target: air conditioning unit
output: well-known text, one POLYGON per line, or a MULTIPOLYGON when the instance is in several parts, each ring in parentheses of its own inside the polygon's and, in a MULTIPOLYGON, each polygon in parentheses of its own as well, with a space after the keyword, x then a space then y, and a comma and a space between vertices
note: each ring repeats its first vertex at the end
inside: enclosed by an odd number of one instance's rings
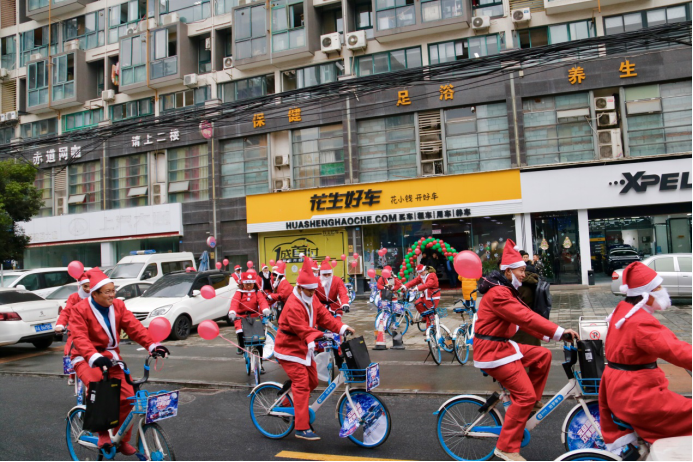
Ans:
POLYGON ((78 50, 80 45, 78 39, 74 39, 64 43, 64 51, 74 51, 78 50))
POLYGON ((223 68, 224 70, 233 68, 234 66, 234 61, 233 57, 229 56, 230 57, 225 57, 223 60, 223 68))
POLYGON ((276 155, 274 159, 274 163, 275 167, 279 167, 288 166, 289 164, 289 156, 287 155, 276 155))
POLYGON ((603 112, 597 114, 597 127, 610 127, 618 125, 618 114, 614 111, 609 112, 603 112))
POLYGON ((115 93, 113 89, 108 89, 110 90, 106 90, 102 91, 102 95, 101 96, 103 101, 108 102, 114 101, 115 97, 115 93))
POLYGON ((188 87, 196 87, 198 84, 198 75, 196 74, 189 74, 184 76, 184 85, 188 87))
POLYGON ((0 79, 4 79, 8 77, 8 70, 5 68, 0 68, 0 79))
POLYGON ((489 28, 490 26, 490 16, 479 16, 472 18, 472 29, 475 30, 485 30, 489 28))
POLYGON ((327 53, 340 52, 342 47, 340 35, 337 31, 337 33, 333 33, 327 34, 321 36, 321 52, 327 53))
POLYGON ((614 159, 623 157, 623 152, 621 138, 621 129, 611 129, 607 130, 597 130, 599 149, 599 154, 601 159, 614 159))
POLYGON ((516 23, 523 23, 531 21, 531 14, 529 8, 520 9, 511 11, 512 22, 516 23))
POLYGON ((594 106, 596 111, 604 111, 615 110, 615 97, 612 96, 608 97, 596 97, 594 100, 594 106))
POLYGON ((211 37, 207 37, 205 40, 205 50, 211 50, 212 46, 212 41, 211 37))
POLYGON ((133 25, 128 26, 126 30, 126 35, 129 35, 134 34, 140 32, 139 27, 137 24, 133 24, 133 25))
POLYGON ((346 44, 348 49, 353 50, 365 50, 367 46, 366 34, 365 30, 361 30, 353 32, 346 34, 346 44))
POLYGON ((42 59, 44 56, 40 53, 35 53, 30 55, 30 61, 33 61, 42 59))
POLYGON ((16 121, 18 120, 18 115, 17 111, 10 111, 5 114, 6 120, 7 122, 16 121))
POLYGON ((276 192, 281 191, 285 191, 290 189, 290 179, 286 178, 282 179, 275 179, 274 182, 274 191, 276 192))
POLYGON ((176 12, 172 13, 171 13, 161 16, 161 21, 162 25, 167 25, 179 22, 180 20, 179 14, 176 12))
POLYGON ((6 114, 4 113, 0 113, 0 123, 2 123, 6 122, 6 114))
POLYGON ((163 204, 167 202, 166 199, 166 187, 165 183, 154 183, 152 189, 152 203, 155 205, 163 204))
POLYGON ((422 161, 422 174, 425 176, 432 175, 436 175, 443 174, 443 159, 435 159, 437 160, 426 161, 422 161))
POLYGON ((59 216, 67 214, 67 198, 65 197, 57 197, 56 202, 56 215, 59 216))

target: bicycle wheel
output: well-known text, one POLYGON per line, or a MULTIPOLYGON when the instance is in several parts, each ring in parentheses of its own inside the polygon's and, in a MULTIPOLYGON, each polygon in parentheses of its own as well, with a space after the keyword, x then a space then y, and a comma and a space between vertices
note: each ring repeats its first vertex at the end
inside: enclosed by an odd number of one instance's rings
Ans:
MULTIPOLYGON (((573 409, 565 420, 562 434, 565 435, 564 444, 567 452, 585 449, 596 449, 605 450, 606 447, 599 431, 593 427, 586 414, 583 408, 578 404, 573 409)), ((600 423, 600 417, 598 401, 595 399, 586 402, 587 407, 598 427, 600 423)))
POLYGON ((274 356, 275 336, 271 331, 267 330, 265 332, 266 339, 263 348, 263 359, 267 360, 268 359, 272 359, 274 356))
POLYGON ((250 375, 251 371, 251 367, 250 358, 248 353, 244 351, 244 357, 246 373, 248 375, 250 375))
POLYGON ((468 330, 466 324, 465 324, 457 328, 455 333, 454 350, 455 357, 460 364, 463 365, 467 363, 469 358, 469 347, 467 343, 467 334, 468 330))
MULTIPOLYGON (((455 460, 467 461, 488 460, 493 456, 498 437, 477 437, 473 438, 461 435, 462 431, 466 429, 480 417, 479 408, 486 402, 482 399, 471 397, 462 397, 448 403, 438 412, 437 431, 438 441, 445 452, 455 460)), ((497 410, 493 409, 475 424, 479 426, 501 426, 501 420, 497 410)))
POLYGON ((150 452, 146 460, 157 461, 176 460, 175 453, 170 438, 157 423, 152 423, 143 426, 143 439, 138 435, 137 447, 140 454, 147 455, 146 451, 150 452))
POLYGON ((428 328, 427 333, 429 351, 436 365, 440 365, 442 360, 441 348, 437 336, 435 326, 432 325, 428 328))
POLYGON ((393 314, 389 317, 387 325, 386 330, 391 336, 394 336, 396 332, 404 335, 408 329, 408 320, 404 314, 393 314))
POLYGON ((260 381, 260 362, 259 351, 254 346, 251 350, 251 354, 250 358, 251 364, 251 374, 254 379, 254 385, 259 385, 260 381))
POLYGON ((449 353, 453 353, 454 349, 454 343, 452 339, 452 335, 450 331, 446 326, 441 323, 440 325, 442 342, 441 347, 443 350, 449 353))
MULTIPOLYGON (((274 439, 279 439, 284 437, 290 433, 294 428, 294 416, 279 416, 269 415, 270 408, 278 398, 278 393, 282 388, 274 384, 268 383, 258 387, 252 394, 250 402, 250 415, 253 423, 260 433, 269 438, 274 439)), ((293 403, 288 393, 281 402, 282 407, 293 407, 293 403)))
POLYGON ((604 450, 591 450, 587 449, 585 450, 576 450, 574 453, 566 454, 555 460, 559 461, 620 461, 622 459, 614 454, 604 450))
POLYGON ((97 435, 91 433, 83 430, 83 421, 85 408, 75 408, 68 416, 66 427, 66 440, 67 446, 71 459, 75 461, 102 460, 102 456, 100 452, 96 447, 96 441, 97 435), (84 436, 94 438, 94 447, 89 447, 79 444, 79 439, 84 436))
POLYGON ((426 320, 420 316, 422 315, 418 312, 418 311, 417 310, 413 316, 413 322, 417 324, 417 327, 421 333, 426 331, 426 320))
MULTIPOLYGON (((383 444, 387 439, 391 431, 392 420, 388 409, 384 402, 375 395, 364 390, 357 389, 349 391, 352 401, 356 407, 361 409, 362 414, 362 421, 356 430, 348 436, 351 441, 360 446, 367 448, 374 448, 383 444)), ((344 422, 352 411, 352 407, 344 394, 338 405, 338 416, 340 428, 343 428, 344 422)))

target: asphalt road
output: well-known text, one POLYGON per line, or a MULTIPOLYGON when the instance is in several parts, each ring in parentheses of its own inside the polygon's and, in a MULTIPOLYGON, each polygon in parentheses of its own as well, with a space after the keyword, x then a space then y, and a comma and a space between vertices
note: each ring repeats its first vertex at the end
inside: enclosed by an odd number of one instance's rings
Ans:
MULTIPOLYGON (((436 417, 431 414, 447 399, 441 396, 390 395, 382 396, 393 418, 393 428, 390 437, 381 447, 371 450, 361 448, 347 440, 338 437, 338 424, 333 411, 338 397, 336 392, 320 411, 315 426, 316 431, 324 438, 318 442, 298 440, 290 436, 282 440, 269 440, 260 435, 252 424, 249 416, 247 392, 239 390, 190 389, 182 391, 178 417, 161 422, 164 429, 170 436, 178 460, 335 460, 346 458, 425 460, 450 460, 439 446, 435 433, 436 417)), ((71 387, 67 387, 65 378, 0 376, 0 460, 67 460, 68 456, 65 441, 66 414, 74 404, 71 387)), ((560 427, 566 414, 572 405, 568 403, 547 418, 532 432, 532 441, 521 453, 529 460, 552 460, 564 452, 560 439, 560 427)), ((158 390, 157 385, 150 384, 149 389, 158 390)), ((120 460, 127 459, 118 454, 120 460)))

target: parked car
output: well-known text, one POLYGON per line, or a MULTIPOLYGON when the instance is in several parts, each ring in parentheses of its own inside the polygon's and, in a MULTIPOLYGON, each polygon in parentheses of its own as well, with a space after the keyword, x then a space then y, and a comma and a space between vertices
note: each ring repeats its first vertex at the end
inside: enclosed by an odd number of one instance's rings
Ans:
POLYGON ((184 271, 187 267, 197 268, 194 256, 191 252, 164 253, 158 254, 153 251, 133 251, 132 255, 124 257, 117 264, 110 272, 108 276, 117 284, 124 284, 146 280, 153 283, 165 275, 177 271, 184 271))
MULTIPOLYGON (((641 262, 653 269, 662 277, 663 281, 662 285, 666 288, 671 297, 681 297, 679 298, 691 297, 692 293, 692 262, 693 254, 678 253, 674 254, 665 254, 650 256, 641 262)), ((616 295, 625 295, 620 291, 620 287, 623 283, 622 278, 623 269, 617 269, 612 274, 611 290, 616 295)))
POLYGON ((605 274, 610 274, 615 270, 619 268, 623 268, 629 264, 636 261, 641 261, 642 259, 641 255, 633 248, 615 248, 610 250, 603 264, 605 274))
POLYGON ((42 297, 44 297, 53 291, 55 287, 59 287, 74 281, 74 279, 69 275, 66 267, 57 267, 53 268, 47 268, 24 270, 17 270, 4 272, 2 280, 2 287, 24 289, 33 292, 42 297))
POLYGON ((230 272, 213 271, 189 272, 182 271, 165 275, 154 283, 141 297, 126 300, 125 305, 146 328, 154 317, 165 316, 170 322, 172 327, 171 338, 177 340, 182 340, 188 337, 192 328, 205 320, 226 319, 230 304, 230 300, 238 287, 230 277, 230 272), (200 293, 201 288, 206 285, 210 285, 216 289, 217 296, 209 300, 203 298, 200 293))
MULTIPOLYGON (((124 300, 140 296, 152 285, 152 283, 143 281, 141 282, 132 283, 121 285, 117 284, 115 285, 116 293, 116 298, 124 300)), ((59 303, 60 309, 64 308, 66 302, 69 296, 77 292, 78 288, 78 283, 70 283, 55 289, 44 298, 47 300, 54 300, 59 303)))
POLYGON ((0 346, 10 345, 18 343, 32 343, 37 349, 46 349, 52 344, 54 337, 54 328, 58 317, 59 307, 55 301, 45 300, 35 293, 29 291, 10 288, 0 288, 0 346))

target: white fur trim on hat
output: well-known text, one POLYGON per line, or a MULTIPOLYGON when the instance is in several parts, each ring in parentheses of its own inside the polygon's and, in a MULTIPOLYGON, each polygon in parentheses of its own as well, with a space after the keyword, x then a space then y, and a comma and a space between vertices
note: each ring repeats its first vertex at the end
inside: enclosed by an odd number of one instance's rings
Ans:
POLYGON ((86 284, 90 282, 89 279, 83 279, 77 282, 79 286, 86 284))
POLYGON ((318 288, 318 284, 317 283, 307 284, 298 284, 297 282, 297 285, 305 289, 316 289, 318 288))
POLYGON ((250 279, 248 280, 242 280, 241 283, 244 284, 255 284, 257 281, 254 279, 250 279))
POLYGON ((329 274, 333 273, 333 270, 331 269, 329 270, 322 270, 321 269, 320 274, 329 274))
POLYGON ((106 278, 98 282, 93 286, 91 288, 91 292, 97 291, 100 288, 109 283, 113 283, 113 282, 110 278, 106 278))
POLYGON ((621 291, 625 293, 629 297, 635 296, 642 295, 646 293, 650 293, 651 291, 659 286, 664 282, 661 276, 657 275, 654 279, 644 286, 635 288, 630 288, 626 285, 620 287, 621 291))
POLYGON ((507 269, 514 269, 527 266, 525 265, 527 264, 523 261, 521 260, 508 265, 501 265, 500 267, 501 271, 505 271, 507 269))

